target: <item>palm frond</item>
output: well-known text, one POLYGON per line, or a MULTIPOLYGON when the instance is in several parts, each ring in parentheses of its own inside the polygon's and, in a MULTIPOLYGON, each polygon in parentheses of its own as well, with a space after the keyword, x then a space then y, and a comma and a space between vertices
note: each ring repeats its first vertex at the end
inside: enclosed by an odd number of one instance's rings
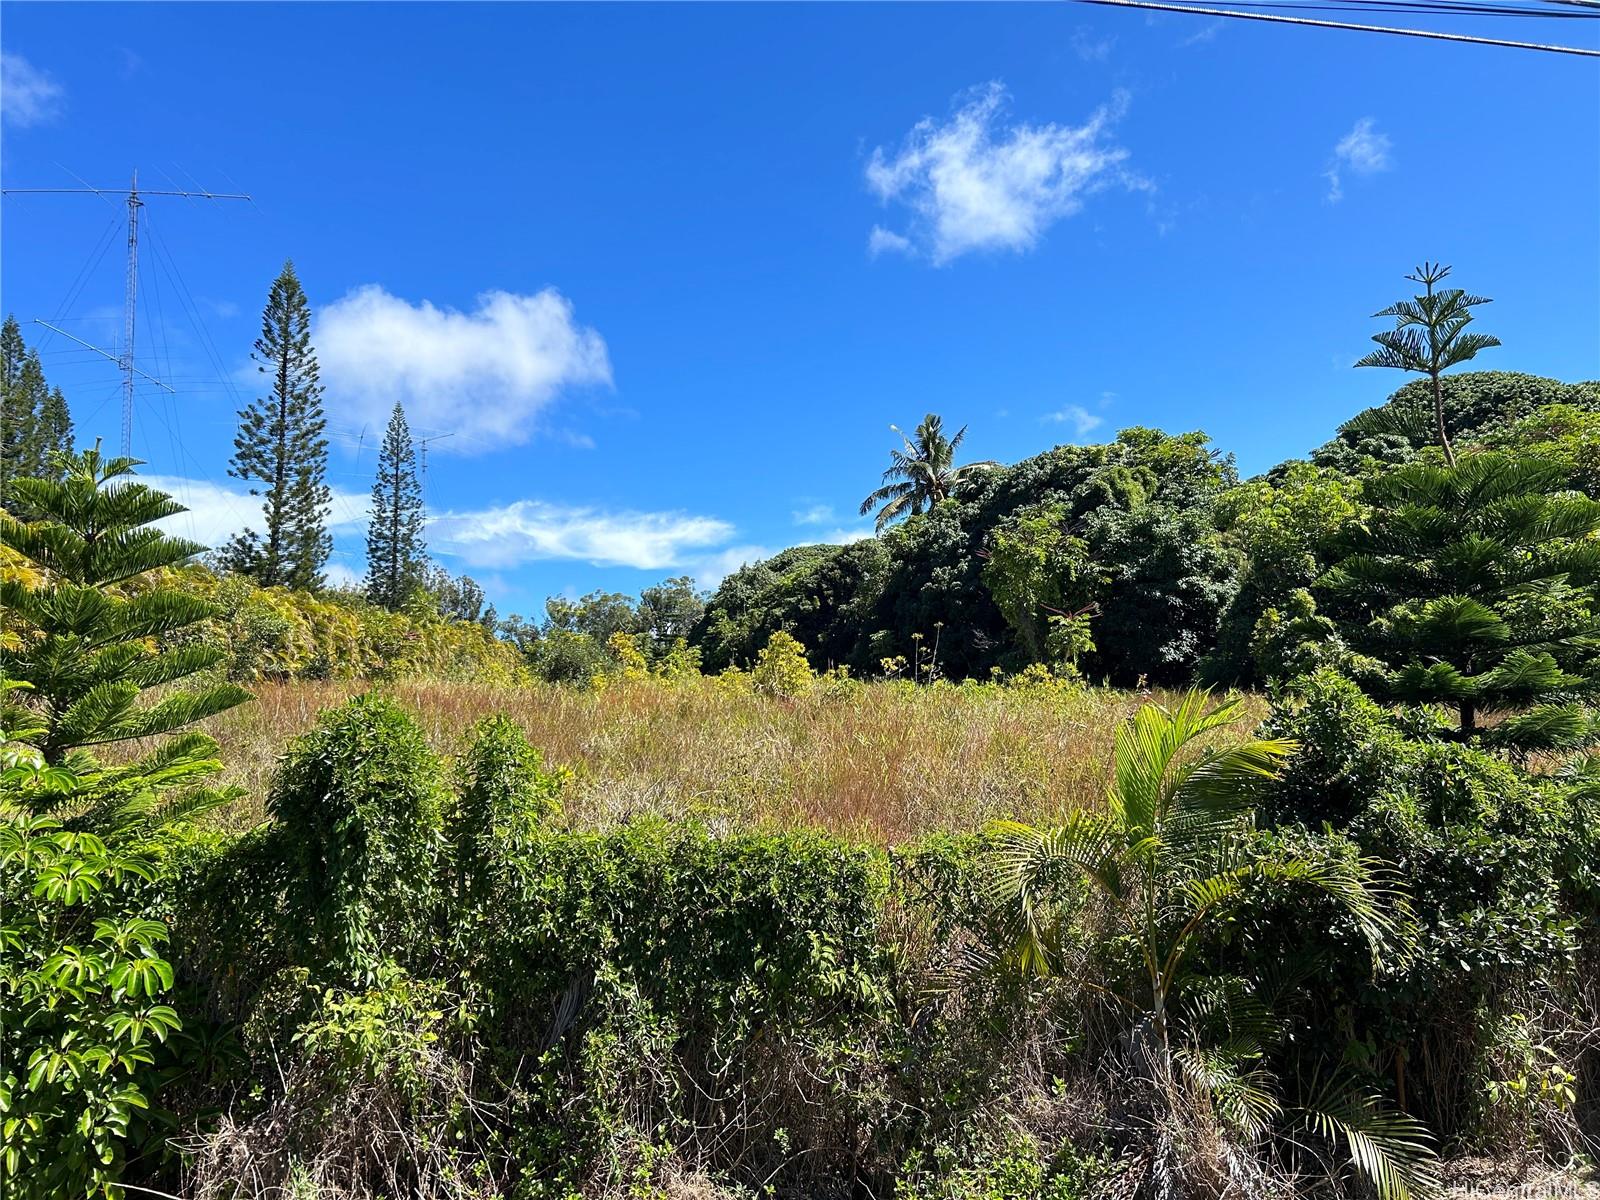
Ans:
POLYGON ((1380 1096, 1352 1085, 1345 1077, 1335 1074, 1300 1112, 1305 1127, 1322 1137, 1343 1145, 1355 1167, 1372 1183, 1380 1200, 1419 1200, 1437 1194, 1439 1186, 1432 1135, 1422 1122, 1389 1106, 1380 1096))
POLYGON ((1014 821, 995 822, 988 828, 990 873, 987 891, 992 909, 1001 915, 1010 936, 1012 960, 1022 973, 1043 975, 1051 973, 1054 940, 1049 917, 1053 898, 1065 877, 1079 876, 1116 904, 1124 901, 1124 887, 1118 855, 1118 840, 1115 825, 1104 816, 1079 810, 1071 814, 1063 825, 1045 829, 1014 821))

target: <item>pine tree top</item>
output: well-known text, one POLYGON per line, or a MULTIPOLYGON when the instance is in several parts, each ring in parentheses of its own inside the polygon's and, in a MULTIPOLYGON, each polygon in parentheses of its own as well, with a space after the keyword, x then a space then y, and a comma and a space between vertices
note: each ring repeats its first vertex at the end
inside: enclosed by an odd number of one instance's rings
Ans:
POLYGON ((153 523, 188 510, 168 495, 132 478, 142 461, 130 457, 104 457, 97 444, 91 449, 59 456, 60 478, 27 478, 11 481, 11 494, 36 519, 26 523, 3 517, 1 540, 55 578, 84 587, 103 587, 161 567, 177 565, 205 551, 205 546, 154 529, 153 523))

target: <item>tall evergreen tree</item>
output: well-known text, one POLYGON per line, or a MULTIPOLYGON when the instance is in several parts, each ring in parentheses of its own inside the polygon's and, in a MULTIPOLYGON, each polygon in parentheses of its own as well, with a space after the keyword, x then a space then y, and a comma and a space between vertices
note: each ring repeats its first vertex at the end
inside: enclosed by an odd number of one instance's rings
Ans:
POLYGON ((73 426, 67 401, 61 389, 56 387, 49 390, 35 415, 34 440, 38 452, 40 473, 47 473, 56 454, 70 454, 74 449, 73 426))
MULTIPOLYGON (((38 745, 48 762, 59 763, 74 749, 165 734, 236 705, 250 696, 233 684, 205 683, 192 692, 169 686, 216 664, 226 654, 222 646, 192 642, 163 645, 163 640, 217 614, 219 608, 181 588, 157 582, 126 591, 123 586, 136 577, 187 562, 204 547, 163 534, 153 523, 186 510, 167 495, 129 478, 138 460, 102 457, 98 446, 68 459, 60 479, 23 478, 12 482, 20 506, 39 519, 24 522, 0 513, 0 542, 32 566, 0 581, 5 637, 0 637, 0 677, 26 683, 30 701, 41 706, 49 729, 38 745), (147 689, 162 689, 154 703, 139 703, 147 689)), ((169 769, 212 758, 216 743, 192 732, 163 746, 154 760, 169 769)))
POLYGON ((8 315, 0 329, 0 381, 7 385, 14 382, 27 350, 19 325, 14 315, 8 315))
MULTIPOLYGON (((1383 367, 1426 375, 1431 383, 1435 432, 1447 465, 1456 466, 1456 458, 1447 428, 1441 381, 1442 371, 1474 358, 1478 351, 1502 344, 1492 335, 1465 332, 1474 318, 1472 308, 1491 302, 1487 297, 1469 294, 1458 288, 1435 289, 1451 273, 1451 267, 1426 262, 1404 278, 1424 286, 1424 293, 1397 302, 1373 316, 1395 318, 1395 329, 1372 335, 1379 348, 1356 362, 1355 367, 1383 367)), ((1366 429, 1359 418, 1343 428, 1360 432, 1382 432, 1378 428, 1366 429)))
POLYGON ((421 579, 426 566, 423 527, 423 501, 416 470, 416 453, 402 406, 395 404, 380 451, 367 538, 368 577, 366 586, 369 599, 390 609, 398 609, 421 579))
POLYGON ((0 329, 0 495, 7 491, 11 480, 52 474, 53 452, 71 450, 72 428, 66 400, 60 389, 49 389, 37 351, 28 348, 15 317, 8 317, 0 329))
MULTIPOLYGON (((15 316, 8 316, 0 330, 0 496, 4 495, 11 480, 26 475, 34 437, 34 417, 37 404, 36 387, 30 378, 38 367, 37 356, 30 356, 15 316)), ((43 384, 41 372, 37 382, 43 384)))
MULTIPOLYGON (((1371 514, 1347 536, 1338 564, 1318 582, 1358 658, 1351 667, 1365 690, 1384 701, 1447 706, 1454 712, 1454 739, 1519 753, 1582 749, 1596 742, 1600 730, 1586 706, 1600 687, 1600 501, 1568 490, 1559 464, 1481 452, 1462 458, 1455 468, 1419 462, 1366 480, 1364 496, 1371 514)), ((1324 618, 1318 622, 1327 636, 1336 628, 1324 618)))
POLYGON ((325 482, 327 450, 318 363, 310 339, 310 310, 292 263, 287 261, 271 288, 253 355, 259 373, 270 377, 270 393, 239 412, 240 424, 228 474, 252 483, 251 494, 263 497, 264 535, 250 529, 236 536, 224 551, 222 560, 232 569, 251 576, 262 585, 310 589, 322 585, 321 573, 333 546, 324 519, 331 494, 325 482))

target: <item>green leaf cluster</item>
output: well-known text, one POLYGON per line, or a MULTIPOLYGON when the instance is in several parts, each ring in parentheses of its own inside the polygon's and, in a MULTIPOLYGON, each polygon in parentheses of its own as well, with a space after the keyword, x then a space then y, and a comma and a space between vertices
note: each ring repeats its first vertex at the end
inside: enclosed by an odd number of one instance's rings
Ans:
POLYGON ((1373 695, 1393 702, 1446 705, 1456 713, 1455 737, 1520 753, 1581 748, 1594 742, 1598 732, 1583 702, 1600 684, 1600 613, 1595 612, 1600 575, 1600 501, 1568 491, 1559 465, 1495 452, 1465 455, 1455 467, 1416 463, 1368 480, 1362 492, 1369 516, 1349 530, 1336 563, 1317 584, 1346 641, 1371 664, 1360 676, 1373 695))
POLYGON ((154 523, 185 510, 168 496, 131 478, 136 460, 102 457, 98 447, 61 459, 62 477, 15 480, 10 491, 32 518, 25 522, 0 513, 0 544, 33 566, 33 574, 15 573, 0 580, 6 637, 0 640, 0 675, 28 684, 47 726, 37 743, 50 763, 58 763, 74 748, 162 735, 237 705, 250 697, 236 685, 216 682, 191 691, 172 686, 217 664, 224 655, 220 646, 169 643, 173 636, 215 615, 215 606, 179 588, 148 584, 152 572, 183 563, 202 548, 164 533, 154 523), (153 689, 160 697, 148 704, 139 703, 153 689))

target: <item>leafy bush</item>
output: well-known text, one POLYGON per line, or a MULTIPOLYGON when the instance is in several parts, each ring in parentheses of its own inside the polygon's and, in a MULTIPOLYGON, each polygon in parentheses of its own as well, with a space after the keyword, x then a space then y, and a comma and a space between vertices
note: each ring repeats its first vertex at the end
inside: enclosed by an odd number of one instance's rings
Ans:
POLYGON ((801 694, 809 688, 815 678, 805 654, 805 649, 795 638, 786 632, 779 630, 772 634, 758 656, 758 660, 751 673, 756 690, 778 696, 793 697, 801 694))
POLYGON ((1446 1135, 1466 1129, 1478 1109, 1473 1089, 1491 1030, 1531 987, 1572 977, 1581 923, 1595 916, 1573 908, 1567 883, 1580 868, 1572 856, 1582 818, 1566 785, 1532 776, 1485 752, 1420 736, 1437 733, 1429 716, 1415 710, 1392 715, 1339 674, 1325 670, 1306 679, 1275 706, 1270 728, 1301 746, 1263 802, 1275 822, 1314 829, 1329 823, 1344 831, 1362 853, 1382 857, 1408 882, 1419 927, 1416 952, 1375 982, 1354 969, 1350 948, 1326 930, 1309 942, 1304 912, 1284 912, 1280 940, 1264 939, 1261 955, 1268 960, 1319 951, 1327 957, 1317 972, 1322 1003, 1312 1023, 1347 1022, 1368 1047, 1373 1066, 1393 1076, 1401 1098, 1446 1135))
POLYGON ((162 1079, 154 1049, 183 1023, 169 1001, 174 970, 161 955, 167 927, 144 916, 138 884, 153 877, 156 867, 149 858, 111 847, 93 833, 68 831, 51 818, 31 815, 7 802, 0 806, 0 896, 5 922, 0 928, 0 1058, 7 1072, 0 1082, 0 1119, 3 1123, 4 1151, 0 1177, 5 1195, 25 1200, 108 1190, 121 1178, 128 1147, 147 1136, 153 1101, 162 1079))
POLYGON ((1405 1200, 1433 1183, 1427 1130, 1347 1079, 1333 1077, 1294 1107, 1279 1099, 1271 1067, 1284 1035, 1271 971, 1228 973, 1206 948, 1261 907, 1292 892, 1329 905, 1375 962, 1403 953, 1410 930, 1406 900, 1386 885, 1375 862, 1257 837, 1253 829, 1255 795, 1295 746, 1285 739, 1232 740, 1220 733, 1238 717, 1238 702, 1210 705, 1205 693, 1193 692, 1169 710, 1147 704, 1119 731, 1106 813, 1075 812, 1060 826, 1042 829, 1014 822, 997 823, 993 831, 993 897, 1000 920, 986 957, 994 968, 1041 975, 1083 970, 1086 962, 1110 955, 1109 984, 1128 1007, 1127 1053, 1118 1065, 1155 1097, 1158 1123, 1181 1111, 1194 1093, 1206 1098, 1227 1127, 1251 1139, 1293 1123, 1349 1147, 1352 1161, 1370 1178, 1381 1200, 1405 1200), (1075 935, 1080 923, 1090 924, 1088 939, 1075 935))
POLYGON ((270 814, 282 825, 291 862, 291 908, 308 927, 300 962, 317 970, 329 969, 366 982, 386 954, 407 962, 427 953, 436 896, 436 872, 440 858, 443 790, 440 768, 416 723, 390 700, 367 694, 326 715, 316 730, 292 744, 267 799, 270 814))
POLYGON ((387 679, 421 675, 447 679, 473 679, 491 683, 512 683, 526 676, 522 656, 515 647, 496 638, 484 623, 447 617, 431 602, 392 612, 355 593, 334 590, 315 593, 278 588, 260 588, 243 576, 220 574, 192 565, 170 575, 168 582, 215 604, 217 614, 178 643, 212 646, 223 650, 222 668, 229 678, 248 681, 334 678, 387 679))
POLYGON ((453 902, 450 932, 464 954, 473 957, 482 927, 500 920, 514 863, 545 825, 561 814, 560 791, 569 773, 559 770, 545 771, 542 757, 515 724, 505 717, 490 717, 475 725, 467 748, 457 766, 457 795, 447 808, 444 828, 452 872, 453 902))

